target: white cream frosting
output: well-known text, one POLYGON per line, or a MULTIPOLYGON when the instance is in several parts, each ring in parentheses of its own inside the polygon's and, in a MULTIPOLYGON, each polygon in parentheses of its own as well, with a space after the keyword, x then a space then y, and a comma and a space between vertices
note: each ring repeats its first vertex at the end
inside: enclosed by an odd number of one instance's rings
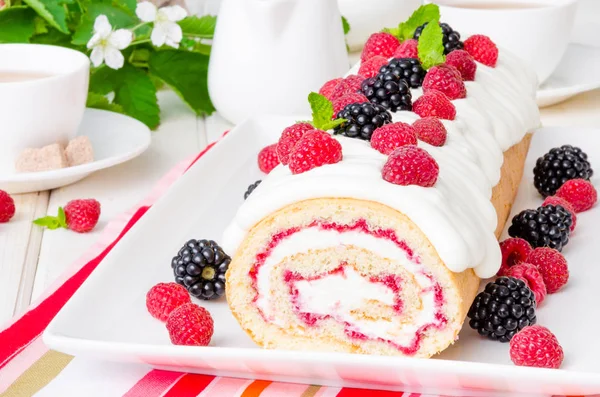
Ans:
MULTIPOLYGON (((448 268, 456 273, 472 267, 480 278, 492 277, 500 267, 501 255, 494 233, 497 222, 495 211, 490 201, 492 189, 499 181, 504 151, 520 141, 526 133, 540 126, 539 112, 534 100, 537 81, 534 73, 524 67, 522 63, 505 51, 501 51, 496 68, 491 68, 478 63, 475 81, 466 82, 467 98, 452 101, 456 109, 456 120, 442 120, 448 132, 447 143, 441 147, 435 147, 419 141, 418 145, 428 151, 439 164, 440 172, 435 186, 427 188, 418 186, 398 186, 382 180, 381 171, 387 157, 370 147, 368 142, 341 136, 334 137, 342 144, 343 160, 337 163, 320 167, 294 176, 287 167, 280 165, 273 170, 239 209, 234 219, 225 232, 222 242, 227 252, 235 252, 250 228, 266 216, 290 204, 310 198, 345 197, 375 201, 389 206, 407 215, 426 235, 448 268)), ((410 123, 418 118, 416 114, 406 111, 392 113, 394 122, 402 121, 410 123)), ((413 102, 423 93, 419 90, 412 90, 413 102)), ((348 74, 357 73, 358 64, 348 74)))
POLYGON ((350 323, 352 329, 372 338, 380 338, 390 340, 399 345, 406 346, 411 344, 416 333, 420 327, 429 324, 437 325, 439 321, 435 316, 436 307, 434 285, 431 279, 423 274, 423 268, 408 257, 407 253, 391 241, 358 231, 339 232, 334 230, 324 230, 317 227, 310 227, 293 234, 279 243, 271 252, 257 273, 257 305, 264 316, 276 325, 282 325, 272 305, 270 278, 272 268, 286 258, 296 253, 328 248, 342 248, 350 245, 368 250, 380 256, 401 264, 407 272, 412 275, 420 290, 421 308, 413 321, 403 324, 399 322, 406 319, 399 316, 394 317, 392 321, 358 319, 352 315, 351 311, 361 307, 366 300, 376 300, 386 305, 394 306, 396 293, 382 283, 375 283, 368 280, 350 266, 344 267, 344 274, 335 273, 313 280, 299 280, 294 283, 298 291, 299 307, 302 312, 321 315, 329 315, 338 321, 350 323))

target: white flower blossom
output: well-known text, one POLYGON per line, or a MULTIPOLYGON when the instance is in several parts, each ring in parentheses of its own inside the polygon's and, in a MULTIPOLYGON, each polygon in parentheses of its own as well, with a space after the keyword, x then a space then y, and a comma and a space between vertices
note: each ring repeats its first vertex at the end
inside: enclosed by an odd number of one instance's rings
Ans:
POLYGON ((124 29, 120 29, 113 31, 108 18, 104 15, 99 15, 96 19, 94 25, 94 34, 87 44, 87 48, 92 50, 90 58, 94 66, 98 68, 104 61, 107 66, 113 69, 120 69, 124 63, 124 58, 120 50, 127 48, 132 43, 133 35, 131 31, 124 29))
POLYGON ((154 27, 151 34, 151 41, 155 46, 159 47, 165 44, 174 48, 178 48, 183 37, 182 28, 176 23, 187 16, 187 11, 179 5, 163 7, 159 9, 152 3, 147 0, 138 4, 136 10, 137 15, 143 22, 154 22, 154 27))

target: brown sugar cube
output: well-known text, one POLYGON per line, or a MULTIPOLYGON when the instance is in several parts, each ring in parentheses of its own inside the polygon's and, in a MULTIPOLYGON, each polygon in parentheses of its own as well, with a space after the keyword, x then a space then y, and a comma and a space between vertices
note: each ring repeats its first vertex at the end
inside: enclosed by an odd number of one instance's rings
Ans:
POLYGON ((37 149, 30 148, 24 149, 17 159, 15 165, 17 172, 35 172, 53 170, 67 167, 67 160, 62 145, 56 143, 37 149))
POLYGON ((65 154, 67 159, 68 166, 74 166, 89 163, 94 160, 94 155, 92 146, 90 141, 87 136, 78 136, 70 141, 67 146, 65 150, 65 154))

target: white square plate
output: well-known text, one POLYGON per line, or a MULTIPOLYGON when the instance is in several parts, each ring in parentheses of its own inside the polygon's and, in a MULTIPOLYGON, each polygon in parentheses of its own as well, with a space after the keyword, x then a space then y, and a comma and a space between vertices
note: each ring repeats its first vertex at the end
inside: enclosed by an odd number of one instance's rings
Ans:
MULTIPOLYGON (((261 148, 276 141, 282 129, 296 119, 278 117, 249 120, 239 125, 210 150, 159 200, 110 253, 47 328, 43 339, 49 347, 66 353, 110 360, 144 363, 163 369, 219 375, 316 384, 479 396, 503 395, 512 393, 539 394, 600 394, 600 345, 599 338, 600 268, 596 259, 600 240, 597 227, 600 223, 600 210, 596 209, 580 214, 577 229, 564 252, 570 264, 571 279, 564 291, 548 297, 538 312, 539 323, 548 327, 556 334, 565 350, 565 361, 561 370, 538 369, 513 366, 509 358, 508 345, 483 339, 466 325, 457 343, 434 359, 420 359, 311 352, 295 352, 259 349, 240 328, 224 302, 199 302, 210 310, 215 320, 215 334, 209 347, 172 346, 163 324, 149 316, 145 307, 145 294, 155 283, 172 281, 171 258, 188 238, 209 238, 217 240, 241 203, 247 186, 263 176, 256 166, 256 155, 261 148)), ((592 165, 600 166, 600 131, 591 129, 544 128, 535 135, 526 165, 526 172, 512 213, 539 206, 543 201, 532 186, 532 170, 535 159, 552 147, 568 143, 582 147, 589 155, 592 165)))

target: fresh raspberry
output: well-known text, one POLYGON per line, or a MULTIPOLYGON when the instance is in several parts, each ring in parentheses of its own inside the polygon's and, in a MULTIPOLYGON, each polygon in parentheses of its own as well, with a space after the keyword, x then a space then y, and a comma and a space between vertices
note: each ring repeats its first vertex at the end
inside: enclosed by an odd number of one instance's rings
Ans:
POLYGON ((431 116, 450 120, 454 120, 456 115, 456 109, 446 95, 441 92, 434 90, 430 90, 426 93, 425 93, 413 103, 413 111, 420 116, 423 117, 431 116))
POLYGON ((176 345, 199 346, 206 346, 210 343, 214 330, 214 322, 209 312, 204 308, 192 303, 187 303, 174 310, 167 319, 166 326, 172 343, 176 345))
POLYGON ((388 62, 387 58, 380 56, 375 56, 361 64, 358 73, 362 77, 367 78, 375 77, 379 71, 381 67, 387 64, 388 62))
POLYGON ((356 93, 361 90, 361 85, 364 80, 364 77, 356 75, 349 75, 340 82, 332 91, 331 95, 329 99, 332 101, 348 94, 356 93))
POLYGON ((344 79, 342 78, 336 78, 328 81, 320 88, 319 93, 320 94, 331 100, 331 95, 336 86, 344 79))
POLYGON ((557 369, 561 366, 564 356, 563 350, 554 334, 545 327, 538 325, 534 325, 526 327, 515 335, 510 342, 510 355, 511 359, 515 365, 522 366, 550 368, 557 369))
POLYGON ((292 150, 294 146, 303 135, 307 132, 315 129, 314 126, 309 123, 297 123, 284 129, 280 138, 277 144, 276 150, 279 160, 282 164, 287 165, 289 161, 289 155, 292 150))
POLYGON ((567 262, 563 255, 557 250, 547 247, 540 247, 534 249, 528 256, 526 260, 527 262, 537 267, 543 279, 546 286, 547 292, 551 294, 556 292, 562 288, 568 281, 569 277, 569 272, 567 262))
POLYGON ((365 44, 361 56, 361 62, 364 62, 375 56, 380 55, 386 58, 390 58, 394 53, 400 44, 398 39, 394 36, 388 33, 382 32, 371 34, 365 44))
POLYGON ((4 223, 9 221, 13 217, 15 213, 15 206, 13 198, 6 192, 0 189, 0 223, 4 223))
POLYGON ((72 200, 65 205, 64 210, 67 228, 79 233, 85 233, 91 231, 96 225, 99 219, 101 211, 101 205, 96 199, 80 199, 78 200, 72 200))
POLYGON ((442 146, 445 144, 447 137, 447 130, 441 121, 435 117, 425 117, 415 121, 413 125, 417 138, 424 142, 434 146, 442 146))
POLYGON ((265 147, 259 152, 258 157, 258 163, 259 169, 263 172, 267 174, 271 172, 280 162, 277 153, 277 144, 273 144, 265 147))
POLYGON ((466 88, 459 71, 453 66, 442 64, 429 69, 423 81, 423 91, 426 93, 432 90, 436 90, 445 94, 450 100, 462 98, 466 98, 466 88))
POLYGON ((495 67, 498 59, 498 48, 488 36, 482 35, 473 35, 464 41, 464 50, 468 52, 475 60, 483 64, 491 67, 495 67))
POLYGON ((597 192, 593 185, 590 182, 583 179, 573 179, 566 182, 557 190, 556 195, 557 196, 564 199, 571 204, 572 208, 578 213, 588 210, 593 207, 597 200, 597 192))
POLYGON ((473 81, 475 78, 477 66, 473 58, 467 51, 463 50, 455 50, 446 55, 446 64, 455 67, 460 73, 463 80, 468 81, 473 81))
POLYGON ((350 93, 338 98, 333 101, 334 119, 340 111, 344 109, 348 105, 354 103, 363 103, 368 102, 368 98, 361 94, 357 93, 350 93))
POLYGON ((505 275, 523 280, 533 292, 535 297, 537 308, 543 302, 547 294, 547 290, 543 278, 538 269, 535 265, 526 262, 522 262, 511 267, 506 271, 505 275))
POLYGON ((529 242, 521 238, 508 238, 500 243, 500 248, 502 255, 502 261, 501 266, 497 274, 499 276, 505 276, 510 267, 527 260, 528 256, 533 250, 529 242))
POLYGON ((303 135, 291 151, 289 159, 289 167, 293 174, 298 174, 326 164, 333 164, 342 160, 342 149, 341 144, 328 133, 320 130, 314 130, 303 135))
POLYGON ((172 282, 170 283, 160 283, 152 287, 148 292, 146 296, 146 306, 148 311, 153 317, 165 322, 168 318, 172 311, 187 303, 192 303, 188 292, 184 286, 172 282))
POLYGON ((403 146, 396 149, 390 154, 382 170, 382 176, 385 181, 399 185, 417 185, 425 187, 431 187, 436 183, 439 172, 439 166, 433 157, 426 151, 416 146, 403 146))
POLYGON ((553 205, 560 205, 571 214, 572 218, 572 224, 570 228, 571 232, 575 229, 577 220, 576 212, 571 204, 563 198, 555 196, 548 196, 543 202, 542 206, 553 205))
POLYGON ((388 155, 394 151, 397 148, 408 145, 417 145, 417 139, 414 128, 410 125, 402 122, 396 122, 398 123, 386 124, 374 130, 371 139, 371 146, 375 149, 384 154, 388 155))
POLYGON ((413 58, 418 59, 418 41, 414 39, 410 39, 401 43, 394 53, 392 58, 413 58))

